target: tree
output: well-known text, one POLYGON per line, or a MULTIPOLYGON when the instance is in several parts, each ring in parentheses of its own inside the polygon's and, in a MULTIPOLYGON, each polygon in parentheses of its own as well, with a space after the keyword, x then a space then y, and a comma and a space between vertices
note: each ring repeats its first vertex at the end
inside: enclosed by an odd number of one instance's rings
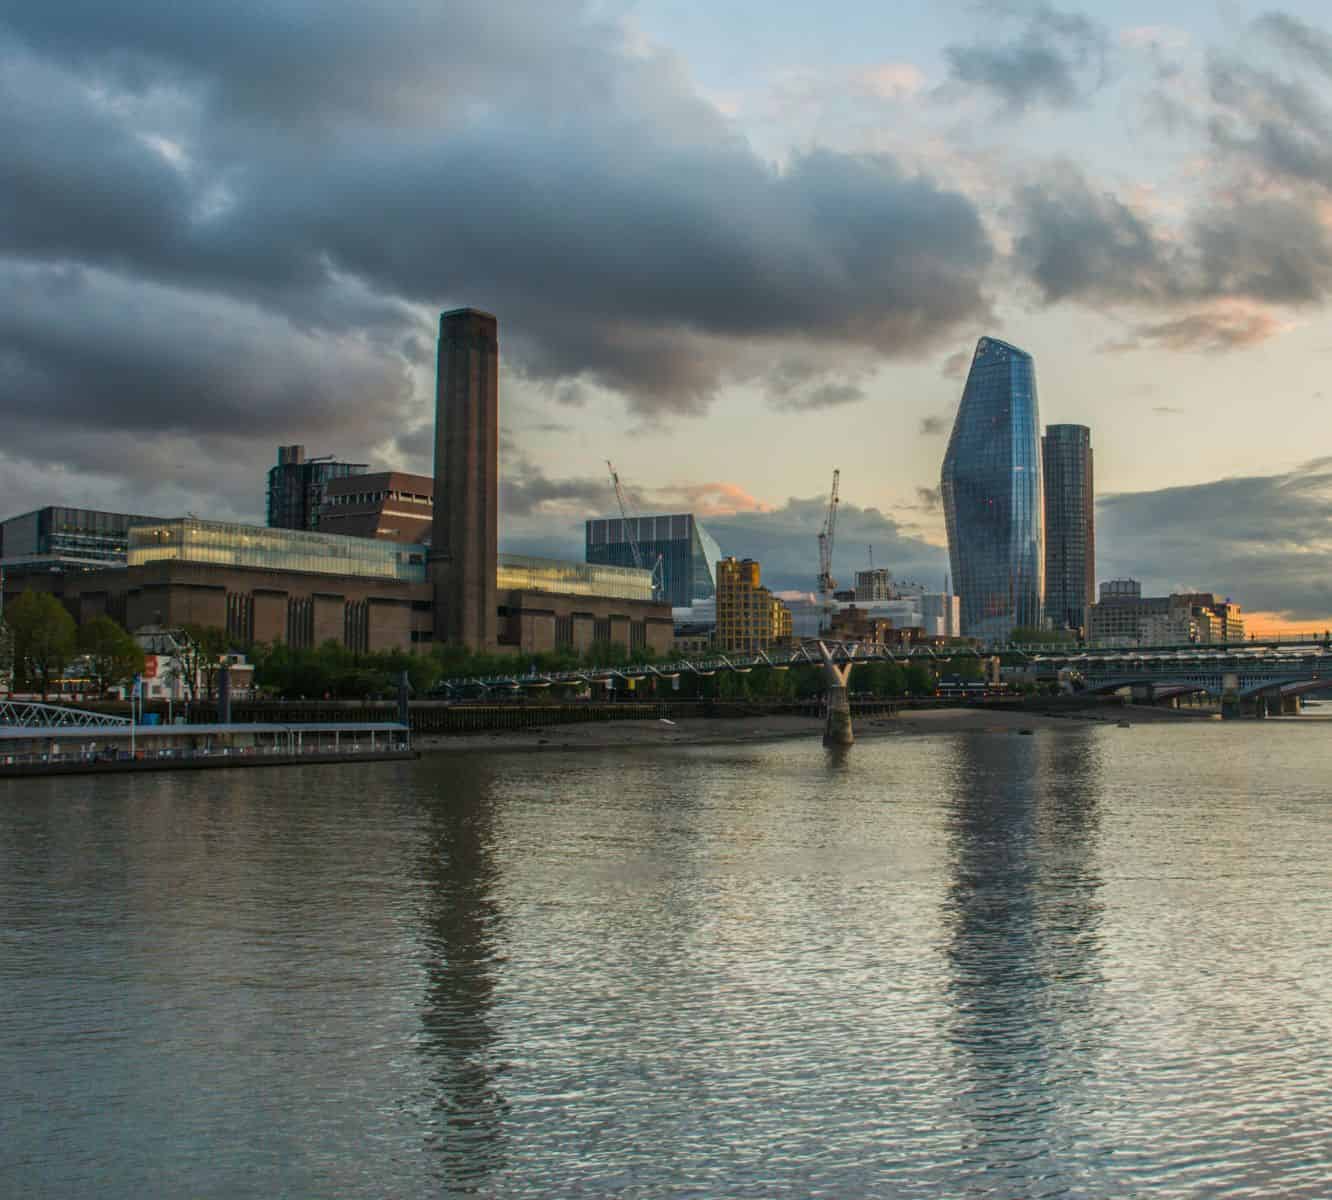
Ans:
POLYGON ((182 683, 189 701, 198 700, 201 690, 205 697, 212 695, 221 658, 229 648, 226 632, 219 628, 189 624, 182 627, 173 637, 174 647, 168 668, 169 674, 182 683))
POLYGON ((99 695, 120 684, 128 682, 144 668, 144 653, 132 636, 110 617, 99 615, 84 625, 78 632, 78 649, 86 657, 89 673, 95 682, 99 695))
POLYGON ((4 621, 0 619, 0 686, 9 687, 12 681, 13 663, 13 634, 9 627, 4 621))
POLYGON ((16 674, 29 686, 35 678, 40 680, 43 700, 49 691, 52 677, 63 671, 76 649, 76 627, 73 619, 60 601, 48 593, 25 591, 6 608, 6 620, 13 634, 16 674))

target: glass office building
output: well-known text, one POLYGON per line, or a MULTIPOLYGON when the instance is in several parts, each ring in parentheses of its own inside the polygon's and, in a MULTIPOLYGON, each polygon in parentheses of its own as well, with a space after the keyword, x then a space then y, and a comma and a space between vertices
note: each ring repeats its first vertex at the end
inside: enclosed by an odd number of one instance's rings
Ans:
POLYGON ((129 530, 133 524, 155 521, 153 517, 58 506, 50 506, 0 522, 0 565, 17 574, 23 570, 60 572, 100 569, 125 565, 129 530))
POLYGON ((715 564, 724 556, 719 546, 691 513, 621 519, 595 519, 586 521, 586 563, 634 567, 633 541, 637 543, 643 566, 651 570, 660 555, 665 599, 674 607, 690 607, 694 600, 711 598, 716 595, 715 564))
POLYGON ((500 592, 518 590, 554 593, 562 595, 639 600, 649 602, 653 599, 651 571, 637 569, 506 554, 499 554, 497 569, 497 588, 500 592))
POLYGON ((994 338, 979 339, 943 463, 941 485, 954 587, 960 598, 962 633, 988 640, 1005 640, 1015 626, 1039 627, 1042 621, 1044 594, 1044 510, 1037 393, 1033 360, 1027 353, 994 338))
POLYGON ((341 462, 329 457, 307 458, 301 444, 278 447, 278 464, 269 470, 266 497, 267 524, 271 527, 304 530, 318 529, 327 486, 331 481, 366 474, 367 465, 341 462))
POLYGON ((1095 599, 1095 565, 1093 459, 1089 428, 1079 425, 1049 425, 1042 440, 1042 453, 1045 519, 1045 614, 1056 628, 1080 630, 1086 629, 1089 608, 1095 599))
POLYGON ((426 546, 259 526, 181 518, 134 526, 129 530, 128 563, 132 568, 163 560, 304 573, 417 582, 426 581, 426 546))

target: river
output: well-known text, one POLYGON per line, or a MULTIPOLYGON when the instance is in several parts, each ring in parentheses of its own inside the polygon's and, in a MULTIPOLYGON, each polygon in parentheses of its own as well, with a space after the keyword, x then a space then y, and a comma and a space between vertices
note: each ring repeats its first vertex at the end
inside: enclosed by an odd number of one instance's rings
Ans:
POLYGON ((811 741, 633 751, 428 756, 420 762, 0 783, 0 1192, 16 1197, 991 1197, 1324 1197, 1332 1193, 1332 724, 1300 719, 882 738, 837 754, 811 741))

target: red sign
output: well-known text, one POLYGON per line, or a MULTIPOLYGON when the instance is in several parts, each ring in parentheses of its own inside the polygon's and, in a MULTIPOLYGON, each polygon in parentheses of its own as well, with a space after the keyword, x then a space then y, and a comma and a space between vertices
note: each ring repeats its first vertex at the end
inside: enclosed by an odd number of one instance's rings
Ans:
POLYGON ((147 679, 152 679, 157 677, 158 669, 158 656, 154 655, 146 655, 145 658, 144 668, 142 672, 142 678, 147 679))

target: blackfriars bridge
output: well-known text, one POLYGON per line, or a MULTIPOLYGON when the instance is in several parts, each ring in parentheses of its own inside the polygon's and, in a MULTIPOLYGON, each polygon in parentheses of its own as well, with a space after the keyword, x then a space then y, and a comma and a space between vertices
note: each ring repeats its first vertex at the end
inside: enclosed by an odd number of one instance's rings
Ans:
POLYGON ((1326 640, 1311 640, 1305 643, 1246 643, 1115 649, 1034 648, 1023 655, 1037 674, 1058 674, 1091 693, 1127 692, 1136 702, 1176 702, 1184 696, 1205 695, 1220 702, 1224 711, 1236 716, 1241 711, 1261 716, 1298 713, 1302 696, 1332 689, 1332 648, 1326 640))

